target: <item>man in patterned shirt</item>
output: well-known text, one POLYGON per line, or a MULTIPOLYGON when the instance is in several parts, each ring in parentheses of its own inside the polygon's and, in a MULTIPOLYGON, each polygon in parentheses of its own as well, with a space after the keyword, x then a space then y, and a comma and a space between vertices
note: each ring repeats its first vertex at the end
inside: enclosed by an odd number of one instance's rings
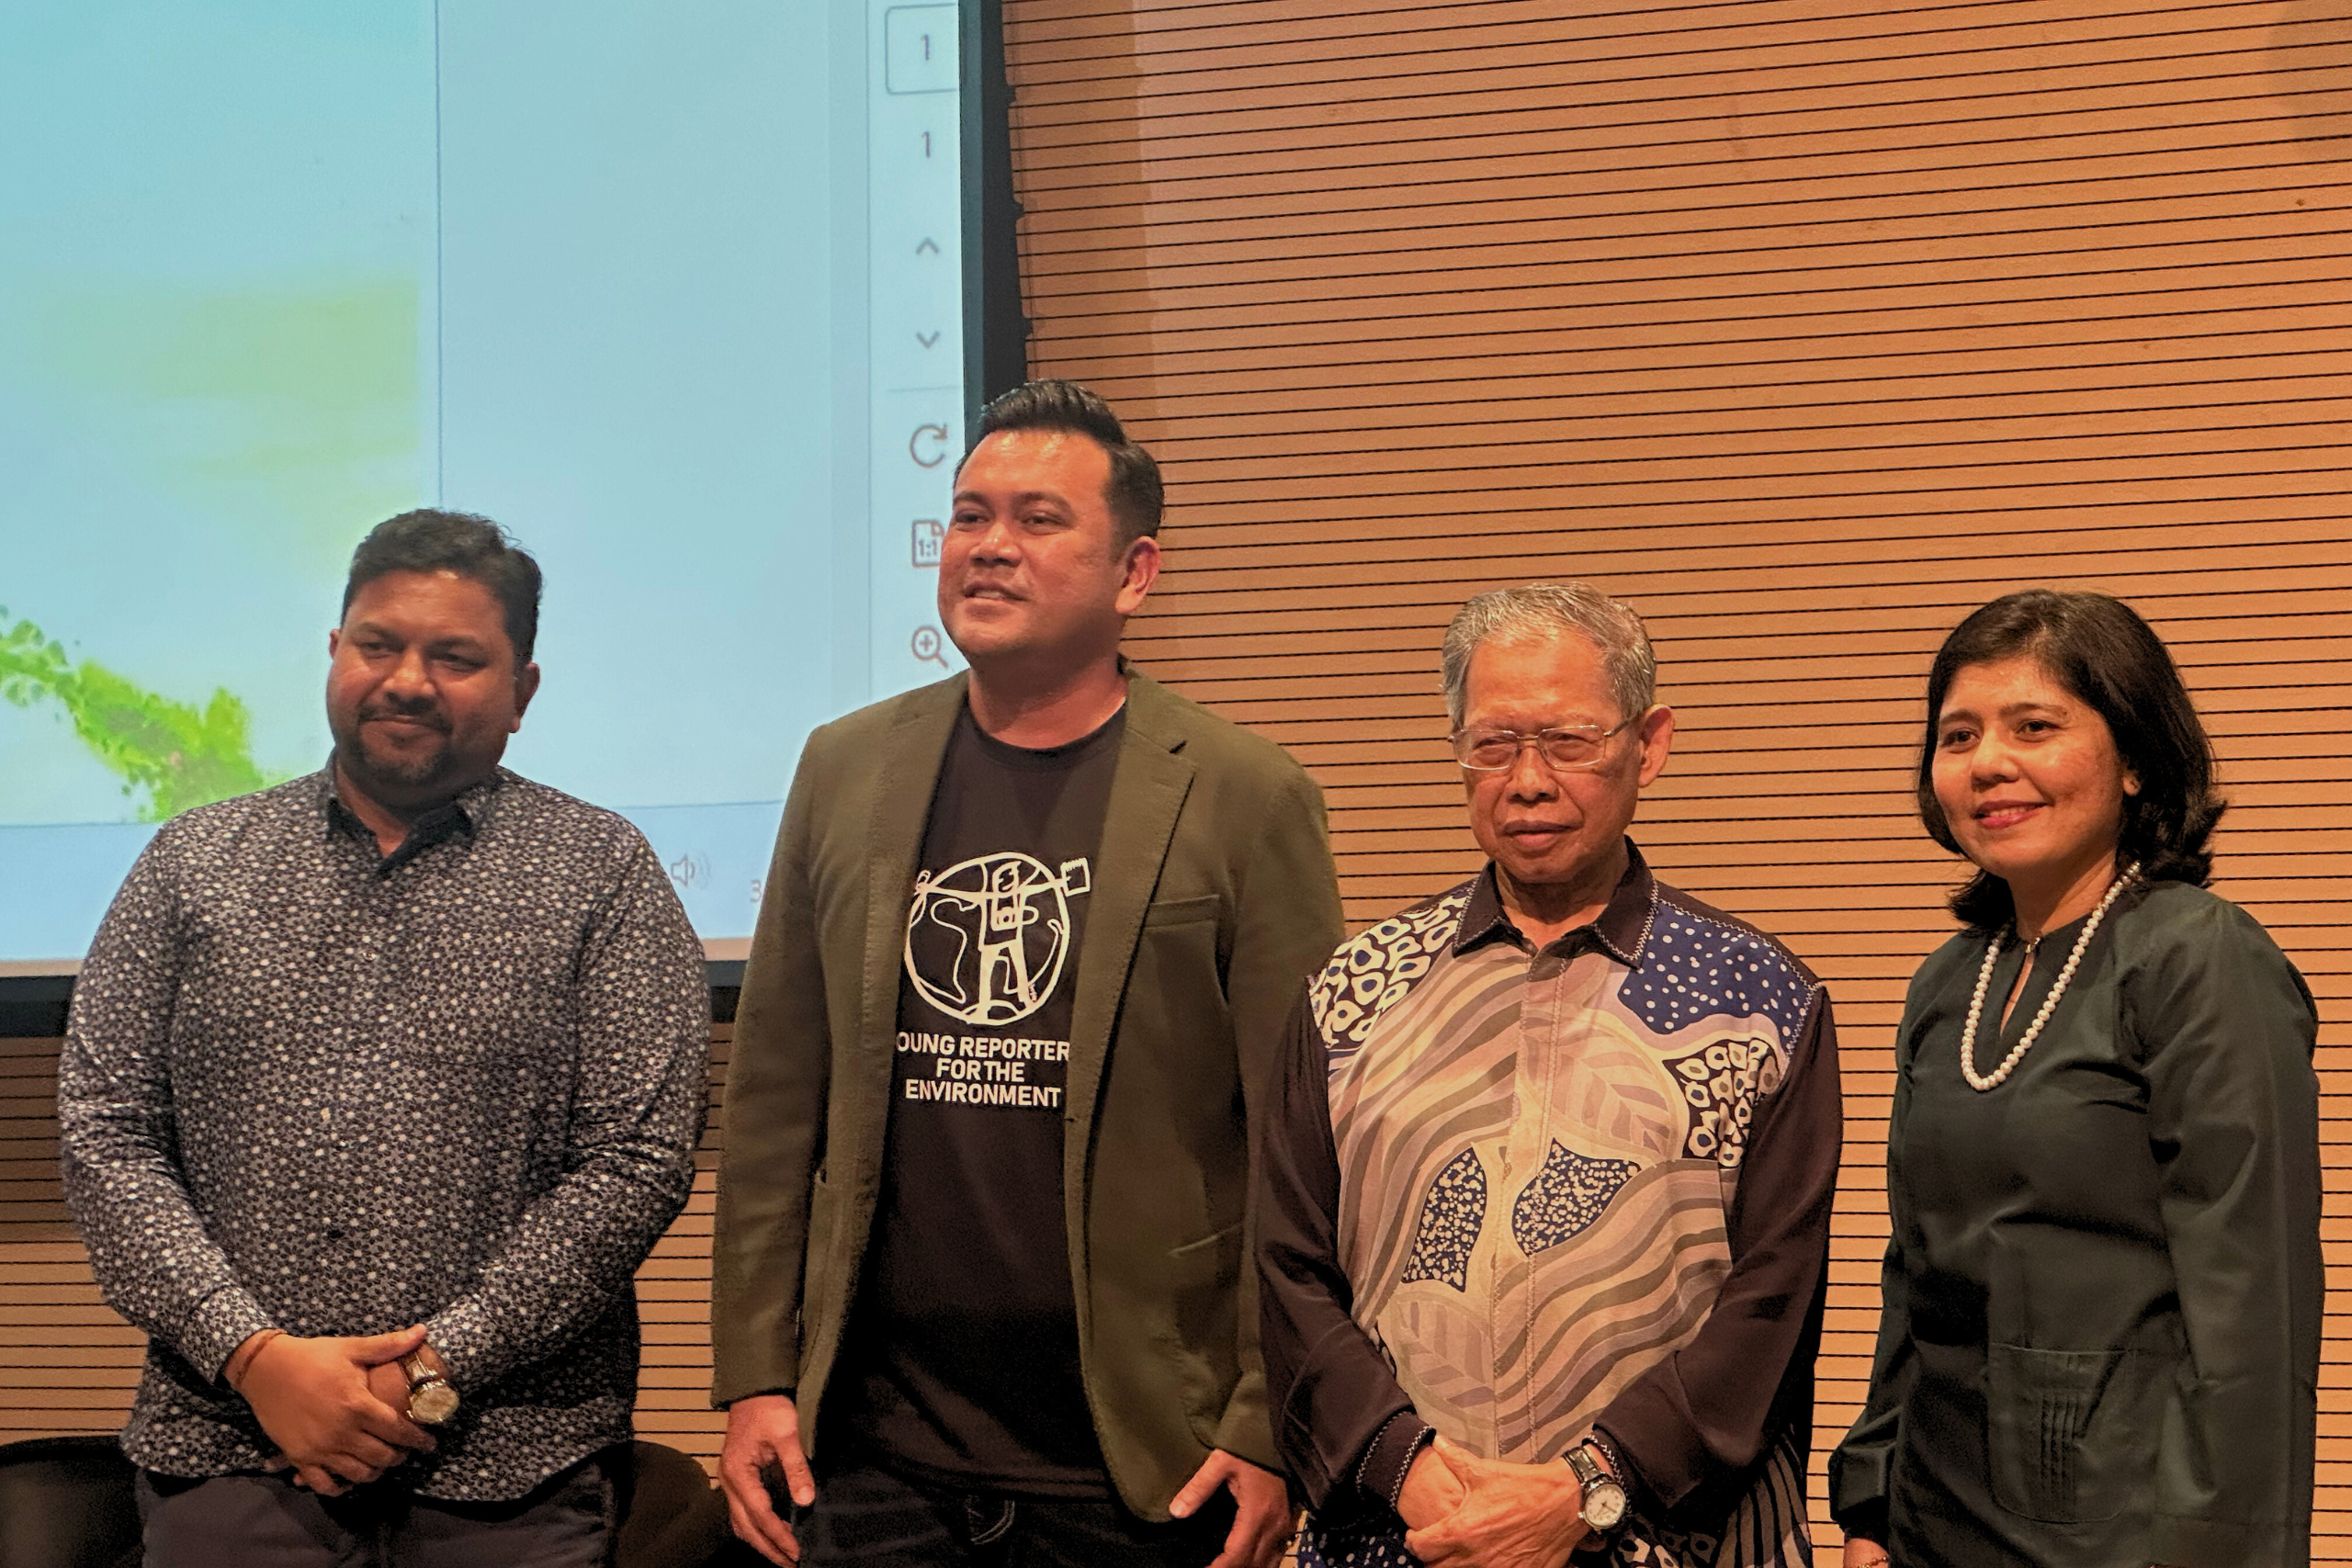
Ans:
POLYGON ((123 1446, 139 1467, 148 1563, 604 1563, 612 1492, 595 1455, 630 1438, 639 1341, 631 1275, 686 1199, 704 1106, 708 997, 698 947, 671 885, 643 839, 621 818, 518 777, 497 765, 537 687, 537 566, 487 519, 417 511, 380 525, 354 554, 326 687, 334 754, 322 773, 180 816, 157 833, 117 897, 81 974, 61 1066, 60 1106, 66 1191, 107 1301, 151 1337, 123 1446))
POLYGON ((1683 1568, 1808 1562, 1804 1489, 1840 1118, 1830 1004, 1815 977, 1771 938, 1657 881, 1625 833, 1642 792, 1665 767, 1675 720, 1654 698, 1655 658, 1638 617, 1585 585, 1544 585, 1480 595, 1457 615, 1444 641, 1444 686, 1475 836, 1490 859, 1477 878, 1390 918, 1342 946, 1299 1005, 1261 1162, 1262 1344, 1278 1440, 1317 1517, 1301 1551, 1307 1564, 1563 1564, 1568 1558, 1683 1568))

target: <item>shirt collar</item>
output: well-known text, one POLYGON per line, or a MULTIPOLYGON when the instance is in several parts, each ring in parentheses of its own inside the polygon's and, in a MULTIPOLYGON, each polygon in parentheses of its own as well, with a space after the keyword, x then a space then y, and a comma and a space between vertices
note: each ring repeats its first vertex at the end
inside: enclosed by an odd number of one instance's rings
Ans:
MULTIPOLYGON (((1565 932, 1546 948, 1566 955, 1588 945, 1601 949, 1630 968, 1640 968, 1640 955, 1654 919, 1657 896, 1656 880, 1638 847, 1628 838, 1625 841, 1629 863, 1608 904, 1593 921, 1565 932)), ((1510 920, 1501 899, 1494 863, 1489 860, 1476 879, 1452 948, 1458 956, 1498 939, 1529 950, 1529 941, 1510 920)))
MULTIPOLYGON (((388 873, 435 845, 455 837, 472 838, 494 818, 498 796, 509 774, 502 766, 453 799, 418 818, 397 850, 382 857, 379 871, 388 873)), ((330 836, 339 832, 351 835, 373 849, 377 847, 373 832, 340 799, 332 761, 317 776, 324 829, 330 836)))

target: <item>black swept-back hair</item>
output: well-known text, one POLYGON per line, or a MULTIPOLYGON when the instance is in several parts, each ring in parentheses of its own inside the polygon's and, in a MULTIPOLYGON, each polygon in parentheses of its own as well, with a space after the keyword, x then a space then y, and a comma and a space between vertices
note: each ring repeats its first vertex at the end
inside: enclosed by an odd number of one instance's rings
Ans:
MULTIPOLYGON (((1922 820, 1935 842, 1958 854, 1960 848, 1934 793, 1932 774, 1941 708, 1953 679, 1962 668, 2023 656, 2034 659, 2064 690, 2098 713, 2111 733, 2122 764, 2138 780, 2139 791, 2124 799, 2119 846, 2120 863, 2140 863, 2143 878, 2177 880, 2202 886, 2211 879, 2210 835, 2226 807, 2214 787, 2212 747, 2173 660, 2148 623, 2122 601, 2100 593, 2033 589, 2004 596, 1973 613, 1948 636, 1933 661, 1928 687, 1926 728, 1917 769, 1917 796, 1922 820)), ((2007 925, 2015 911, 2006 882, 1982 869, 1949 900, 1953 912, 1972 931, 1988 934, 2007 925)))
POLYGON ((533 657, 542 584, 540 567, 499 525, 479 514, 421 508, 399 514, 375 526, 354 552, 340 610, 346 615, 358 592, 368 582, 398 570, 428 573, 446 570, 481 582, 501 604, 504 629, 514 650, 517 679, 533 657))
POLYGON ((1100 395, 1072 380, 1051 378, 1029 382, 1002 394, 986 405, 978 419, 972 446, 1001 431, 1040 429, 1085 434, 1104 449, 1111 462, 1105 499, 1118 529, 1118 547, 1123 551, 1137 538, 1157 536, 1164 510, 1164 487, 1159 467, 1149 452, 1129 437, 1117 415, 1100 395))

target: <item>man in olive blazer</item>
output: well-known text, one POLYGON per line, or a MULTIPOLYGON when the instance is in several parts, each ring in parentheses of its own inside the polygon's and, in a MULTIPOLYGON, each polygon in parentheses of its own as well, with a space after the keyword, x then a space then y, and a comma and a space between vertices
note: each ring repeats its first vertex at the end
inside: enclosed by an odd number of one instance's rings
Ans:
MULTIPOLYGON (((884 1192, 910 903, 937 779, 963 716, 1013 747, 1063 747, 1120 719, 1069 1010, 1060 1185, 1083 1394, 1111 1493, 1139 1529, 1193 1513, 1223 1488, 1239 1506, 1217 1563, 1264 1564, 1279 1552, 1287 1519, 1265 1407, 1247 1202, 1250 1135, 1272 1057, 1303 979, 1343 931, 1318 788, 1282 750, 1133 671, 1117 654, 1117 632, 1157 573, 1157 542, 1131 518, 1158 522, 1157 471, 1138 505, 1134 446, 1091 392, 1043 382, 995 405, 961 471, 941 585, 943 618, 973 670, 848 716, 810 737, 787 805, 736 1021, 714 1251, 714 1398, 731 1411, 722 1476, 740 1534, 776 1562, 795 1561, 808 1541, 775 1509, 786 1501, 824 1513, 823 1413, 884 1192)), ((1093 1544, 1080 1555, 1101 1561, 1174 1562, 1093 1544)), ((953 1542, 928 1561, 962 1562, 953 1542)))

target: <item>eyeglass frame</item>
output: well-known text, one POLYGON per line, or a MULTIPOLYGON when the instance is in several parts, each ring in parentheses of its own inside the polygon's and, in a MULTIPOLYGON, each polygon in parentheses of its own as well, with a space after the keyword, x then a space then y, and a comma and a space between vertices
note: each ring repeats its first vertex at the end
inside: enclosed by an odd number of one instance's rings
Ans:
POLYGON ((1531 732, 1497 728, 1480 732, 1490 737, 1510 736, 1515 743, 1510 761, 1492 767, 1473 764, 1461 756, 1461 739, 1472 733, 1470 726, 1458 728, 1448 737, 1457 765, 1465 771, 1486 773, 1507 773, 1515 768, 1530 742, 1533 742, 1537 756, 1546 769, 1555 773, 1596 770, 1606 761, 1606 743, 1654 710, 1645 709, 1604 730, 1594 725, 1555 726, 1531 732), (1600 750, 1590 761, 1570 763, 1558 763, 1544 750, 1543 740, 1548 735, 1589 734, 1600 750))

